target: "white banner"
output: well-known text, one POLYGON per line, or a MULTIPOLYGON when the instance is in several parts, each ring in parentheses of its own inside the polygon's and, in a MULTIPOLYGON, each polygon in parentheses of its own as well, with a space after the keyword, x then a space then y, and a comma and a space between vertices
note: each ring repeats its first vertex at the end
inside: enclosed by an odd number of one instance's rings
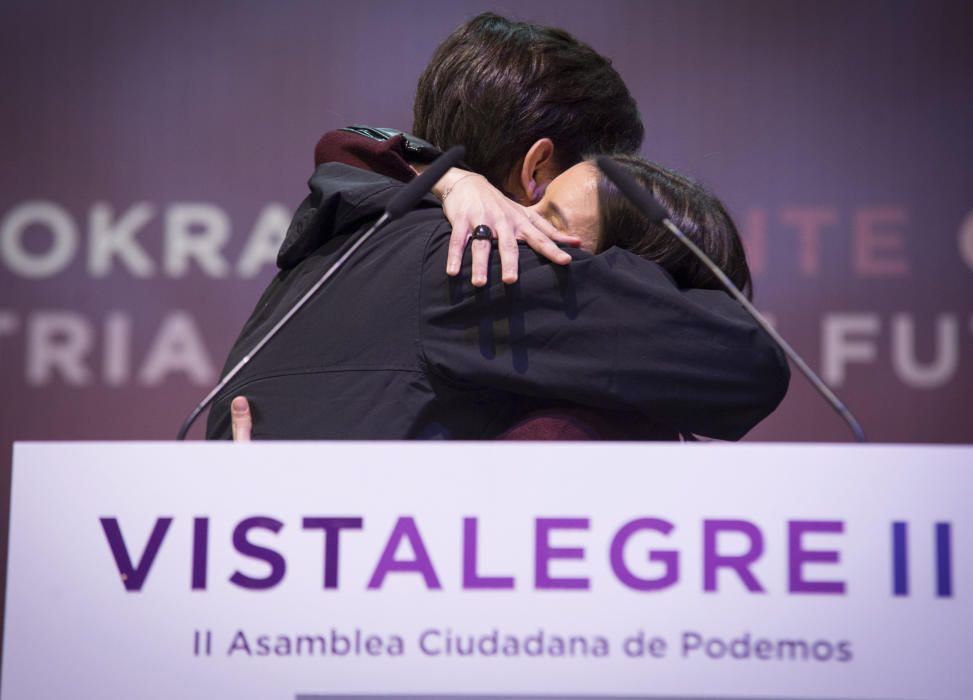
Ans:
POLYGON ((3 700, 83 698, 232 698, 320 700, 345 697, 641 697, 957 700, 973 697, 973 607, 970 602, 973 483, 973 448, 892 446, 401 443, 259 443, 255 444, 85 443, 18 444, 15 448, 2 686, 3 700))

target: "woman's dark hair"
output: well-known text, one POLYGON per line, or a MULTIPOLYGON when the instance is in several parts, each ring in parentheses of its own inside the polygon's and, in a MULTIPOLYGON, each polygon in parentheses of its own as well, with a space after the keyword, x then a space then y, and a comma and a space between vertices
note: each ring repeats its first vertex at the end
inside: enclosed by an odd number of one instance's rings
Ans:
POLYGON ((473 169, 485 175, 495 186, 502 188, 510 172, 534 142, 545 137, 554 141, 556 163, 561 171, 581 161, 585 153, 635 152, 639 149, 645 132, 634 100, 610 61, 563 30, 511 20, 486 12, 461 25, 440 45, 419 80, 414 105, 413 134, 443 149, 460 144, 466 146, 466 160, 473 169))
MULTIPOLYGON (((748 298, 752 299, 752 281, 743 246, 734 222, 718 199, 696 183, 669 169, 634 156, 622 154, 613 156, 640 184, 650 190, 668 212, 673 223, 710 257, 714 262, 748 298)), ((601 236, 599 251, 615 246, 627 250, 659 264, 670 273, 680 287, 722 289, 722 285, 709 269, 692 254, 690 250, 660 223, 649 222, 599 169, 598 195, 601 236)))

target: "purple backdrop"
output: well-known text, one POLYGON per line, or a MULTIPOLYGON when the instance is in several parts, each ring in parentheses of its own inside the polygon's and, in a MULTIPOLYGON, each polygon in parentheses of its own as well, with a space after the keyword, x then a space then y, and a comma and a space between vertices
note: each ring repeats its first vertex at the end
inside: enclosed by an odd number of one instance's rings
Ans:
MULTIPOLYGON (((14 440, 168 438, 215 378, 226 351, 273 270, 272 253, 290 211, 303 197, 314 145, 321 132, 351 123, 409 126, 415 81, 439 40, 466 18, 486 9, 567 28, 612 58, 638 100, 647 128, 644 155, 696 176, 725 199, 745 233, 756 276, 757 302, 855 410, 873 441, 969 442, 973 429, 963 398, 973 386, 973 68, 973 10, 968 3, 730 2, 557 2, 519 4, 456 2, 95 3, 7 2, 0 9, 3 156, 0 160, 0 370, 5 394, 0 410, 0 504, 7 501, 10 444, 14 440)), ((762 440, 847 440, 844 426, 796 376, 784 405, 750 436, 762 440)))

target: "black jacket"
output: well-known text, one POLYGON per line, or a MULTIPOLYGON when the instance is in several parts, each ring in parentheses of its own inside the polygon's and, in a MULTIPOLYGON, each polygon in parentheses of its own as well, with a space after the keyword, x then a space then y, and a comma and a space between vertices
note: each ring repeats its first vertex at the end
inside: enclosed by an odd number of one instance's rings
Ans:
MULTIPOLYGON (((374 235, 217 398, 210 413, 207 434, 209 438, 229 438, 229 401, 238 393, 249 397, 254 415, 254 438, 300 439, 493 438, 526 412, 565 402, 598 409, 638 411, 675 430, 728 439, 738 439, 777 406, 786 391, 790 374, 783 356, 736 302, 719 290, 679 290, 660 266, 616 248, 596 256, 570 250, 575 261, 565 267, 550 264, 522 245, 519 283, 503 285, 495 259, 488 287, 478 290, 469 285, 469 265, 458 278, 447 278, 444 269, 450 230, 435 199, 428 196, 414 211, 374 235)), ((231 368, 315 281, 350 241, 374 222, 403 183, 338 163, 321 164, 310 180, 311 193, 297 212, 277 261, 282 269, 261 298, 230 353, 225 369, 231 368)))

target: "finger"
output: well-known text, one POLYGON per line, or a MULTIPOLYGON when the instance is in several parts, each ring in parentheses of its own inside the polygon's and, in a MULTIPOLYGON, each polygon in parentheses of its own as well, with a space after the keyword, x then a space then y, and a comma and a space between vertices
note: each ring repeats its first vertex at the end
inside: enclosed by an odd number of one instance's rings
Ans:
MULTIPOLYGON (((541 249, 534 245, 533 241, 538 239, 539 245, 543 245, 542 240, 544 238, 566 245, 577 248, 581 246, 582 241, 578 236, 559 230, 544 217, 536 216, 528 212, 529 225, 525 226, 520 237, 527 242, 535 251, 540 253, 541 249)), ((567 262, 564 257, 559 256, 562 263, 567 262)), ((552 250, 548 246, 546 250, 552 250)), ((553 260, 550 256, 546 256, 553 260)))
POLYGON ((491 247, 491 241, 487 240, 473 240, 471 247, 472 249, 472 272, 471 281, 474 286, 481 287, 487 285, 487 275, 489 264, 489 258, 491 247))
POLYGON ((231 403, 231 425, 233 440, 235 442, 247 442, 251 441, 252 421, 249 404, 246 398, 242 396, 236 396, 231 403))
POLYGON ((549 238, 542 234, 535 234, 525 238, 528 244, 538 254, 558 264, 564 265, 572 262, 572 257, 565 251, 561 249, 549 238))
POLYGON ((448 276, 455 276, 459 274, 462 264, 462 260, 466 245, 470 237, 470 228, 465 222, 461 222, 453 228, 448 245, 448 249, 446 271, 448 276))
POLYGON ((501 263, 501 273, 503 282, 507 284, 511 284, 516 282, 518 278, 518 269, 519 249, 516 236, 511 228, 505 227, 498 227, 497 232, 497 241, 501 263))
POLYGON ((571 234, 556 231, 554 234, 549 236, 549 239, 555 242, 560 243, 574 247, 580 247, 582 242, 579 237, 571 234))
POLYGON ((532 227, 548 237, 554 239, 558 236, 571 234, 565 234, 555 227, 552 223, 542 216, 531 213, 528 209, 527 216, 529 222, 532 227))
POLYGON ((560 243, 574 247, 580 247, 582 242, 580 238, 572 234, 561 231, 543 217, 537 216, 528 211, 527 217, 530 223, 523 228, 521 237, 528 242, 535 251, 540 252, 531 242, 533 239, 531 235, 532 233, 560 243))

